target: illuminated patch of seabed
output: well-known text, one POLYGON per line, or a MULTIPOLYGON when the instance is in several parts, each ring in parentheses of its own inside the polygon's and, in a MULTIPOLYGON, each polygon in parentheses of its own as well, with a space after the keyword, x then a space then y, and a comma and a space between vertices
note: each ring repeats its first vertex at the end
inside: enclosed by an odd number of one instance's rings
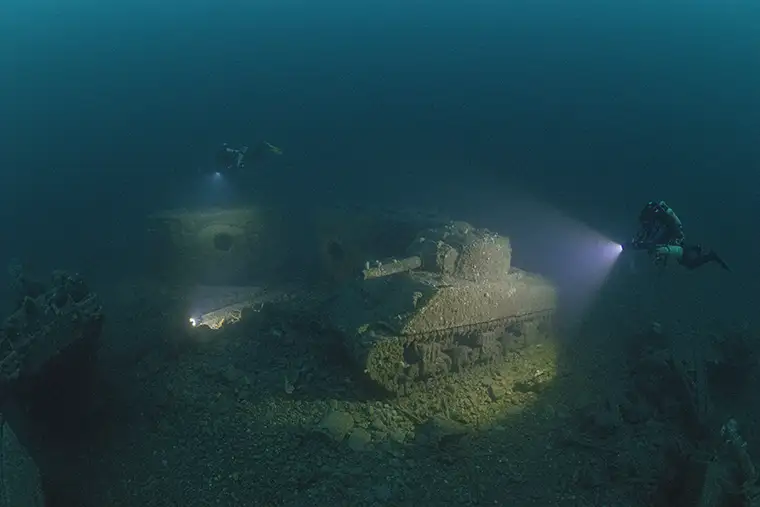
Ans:
MULTIPOLYGON (((558 344, 552 339, 511 353, 506 359, 493 365, 485 366, 428 381, 424 387, 414 390, 406 396, 386 402, 401 414, 412 426, 422 424, 433 416, 439 416, 474 428, 486 428, 497 425, 531 407, 555 381, 558 368, 558 344)), ((314 412, 310 407, 319 407, 320 400, 302 400, 288 376, 284 374, 281 392, 242 398, 237 402, 238 408, 255 417, 259 424, 304 425, 314 412)), ((256 297, 246 297, 245 301, 200 314, 190 323, 213 330, 198 336, 214 336, 218 330, 238 321, 246 310, 256 311, 261 302, 273 298, 256 287, 256 297)), ((372 412, 364 406, 372 406, 372 402, 341 401, 340 409, 351 414, 361 427, 365 414, 372 412)), ((246 384, 235 387, 236 392, 248 392, 246 384)), ((236 376, 243 382, 246 378, 242 373, 236 376)), ((406 423, 404 430, 412 430, 406 423)))
POLYGON ((429 381, 425 386, 405 396, 393 399, 361 401, 338 399, 310 399, 299 396, 298 387, 293 391, 287 375, 283 375, 281 389, 263 390, 253 388, 244 372, 201 364, 187 364, 173 374, 172 389, 180 405, 192 409, 192 426, 197 427, 209 438, 220 437, 232 438, 252 432, 277 432, 283 430, 316 428, 323 415, 337 409, 352 415, 355 427, 368 429, 373 436, 373 445, 383 445, 392 434, 396 443, 410 442, 419 427, 435 417, 453 421, 470 430, 500 430, 526 410, 530 410, 557 381, 558 345, 551 340, 514 353, 505 362, 429 381), (393 414, 386 420, 387 432, 373 431, 373 423, 379 414, 393 414), (209 382, 208 378, 225 379, 223 389, 218 382, 209 382))

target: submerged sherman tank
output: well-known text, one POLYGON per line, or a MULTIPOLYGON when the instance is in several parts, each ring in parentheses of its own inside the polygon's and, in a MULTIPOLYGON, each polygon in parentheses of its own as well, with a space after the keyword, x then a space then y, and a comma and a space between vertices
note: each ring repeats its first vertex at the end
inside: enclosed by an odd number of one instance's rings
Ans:
POLYGON ((367 377, 388 392, 404 394, 428 379, 468 370, 504 360, 510 351, 546 340, 550 334, 550 320, 556 309, 556 290, 546 279, 511 266, 511 246, 509 238, 460 222, 453 222, 420 233, 408 248, 406 257, 366 263, 359 280, 343 289, 331 304, 328 312, 331 323, 341 333, 350 354, 367 377))

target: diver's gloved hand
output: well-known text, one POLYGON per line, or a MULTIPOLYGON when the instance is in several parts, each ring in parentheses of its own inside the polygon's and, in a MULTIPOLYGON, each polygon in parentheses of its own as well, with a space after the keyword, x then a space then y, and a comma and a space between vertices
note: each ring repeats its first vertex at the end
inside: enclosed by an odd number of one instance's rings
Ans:
POLYGON ((651 246, 635 239, 633 239, 628 241, 621 244, 623 251, 630 250, 647 250, 651 248, 651 246))

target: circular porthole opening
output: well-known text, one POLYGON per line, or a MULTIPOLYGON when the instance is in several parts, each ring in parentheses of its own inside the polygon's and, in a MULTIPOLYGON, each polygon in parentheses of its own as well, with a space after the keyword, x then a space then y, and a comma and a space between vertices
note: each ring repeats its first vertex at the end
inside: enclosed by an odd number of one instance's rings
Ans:
POLYGON ((231 250, 233 246, 234 241, 232 235, 228 233, 216 233, 213 239, 214 248, 217 250, 226 252, 231 250))

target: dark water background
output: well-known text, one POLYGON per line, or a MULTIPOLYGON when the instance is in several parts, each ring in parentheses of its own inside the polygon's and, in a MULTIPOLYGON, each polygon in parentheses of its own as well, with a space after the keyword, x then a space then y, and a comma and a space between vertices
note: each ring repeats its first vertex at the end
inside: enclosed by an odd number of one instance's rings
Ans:
POLYGON ((0 263, 17 256, 41 267, 65 267, 97 275, 139 266, 144 215, 150 211, 205 202, 208 190, 196 173, 220 142, 253 143, 265 138, 283 147, 287 155, 265 165, 237 188, 235 199, 280 203, 296 209, 319 203, 423 206, 434 205, 496 228, 522 223, 526 239, 515 238, 517 251, 530 258, 530 237, 546 235, 510 204, 514 194, 529 195, 622 240, 629 236, 640 206, 649 199, 665 199, 678 210, 690 236, 719 249, 736 270, 730 278, 710 270, 671 280, 675 298, 694 287, 715 313, 730 309, 743 316, 756 305, 760 174, 760 4, 752 1, 482 1, 239 1, 131 2, 6 0, 0 8, 0 256, 0 263))

